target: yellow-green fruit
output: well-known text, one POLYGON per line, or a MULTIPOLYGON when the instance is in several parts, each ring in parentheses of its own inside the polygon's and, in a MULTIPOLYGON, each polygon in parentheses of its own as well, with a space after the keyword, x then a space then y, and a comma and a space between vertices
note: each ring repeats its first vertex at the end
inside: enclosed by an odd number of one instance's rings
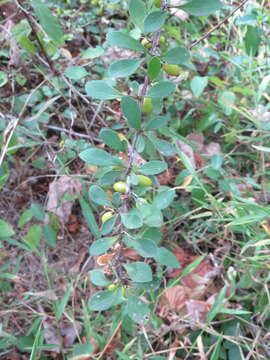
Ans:
POLYGON ((158 8, 160 8, 162 1, 163 0, 154 0, 154 5, 158 8))
POLYGON ((153 110, 153 106, 151 98, 145 98, 144 100, 142 109, 145 114, 149 113, 153 110))
POLYGON ((121 141, 127 140, 124 134, 122 133, 118 133, 118 137, 119 137, 121 141))
POLYGON ((163 44, 167 41, 166 40, 165 36, 161 35, 159 40, 161 44, 163 44))
POLYGON ((152 46, 151 42, 145 38, 143 38, 141 42, 141 43, 145 48, 150 49, 152 46))
POLYGON ((103 214, 101 218, 102 223, 103 223, 110 219, 113 215, 113 213, 111 212, 107 212, 103 214))
POLYGON ((138 184, 142 186, 151 186, 153 184, 151 179, 149 177, 142 175, 137 175, 138 180, 138 184))
POLYGON ((96 11, 96 15, 100 17, 103 16, 104 12, 104 10, 103 9, 99 9, 96 11))
POLYGON ((118 286, 116 284, 111 284, 107 286, 107 289, 109 290, 113 290, 118 286))
POLYGON ((113 189, 117 192, 120 192, 125 193, 127 189, 127 185, 126 182, 120 181, 118 182, 117 182, 113 185, 113 189))
POLYGON ((177 65, 169 64, 164 64, 163 66, 163 70, 168 74, 172 76, 179 76, 181 72, 181 68, 177 65))

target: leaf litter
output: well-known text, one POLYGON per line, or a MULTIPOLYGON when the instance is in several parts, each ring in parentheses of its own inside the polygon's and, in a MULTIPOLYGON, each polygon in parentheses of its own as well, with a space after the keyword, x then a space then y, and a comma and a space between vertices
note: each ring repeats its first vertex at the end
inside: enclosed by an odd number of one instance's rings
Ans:
MULTIPOLYGON (((207 258, 203 259, 199 264, 186 275, 182 276, 187 266, 199 259, 199 256, 193 254, 186 250, 179 248, 175 248, 174 253, 177 259, 182 265, 182 269, 174 269, 167 274, 167 278, 179 278, 181 283, 182 284, 166 288, 161 297, 158 306, 158 315, 163 318, 172 320, 174 321, 185 320, 186 326, 194 330, 198 329, 198 324, 204 324, 208 314, 211 309, 220 290, 220 286, 213 280, 222 274, 222 267, 213 266, 207 258)), ((180 331, 181 333, 183 331, 182 327, 180 331)))

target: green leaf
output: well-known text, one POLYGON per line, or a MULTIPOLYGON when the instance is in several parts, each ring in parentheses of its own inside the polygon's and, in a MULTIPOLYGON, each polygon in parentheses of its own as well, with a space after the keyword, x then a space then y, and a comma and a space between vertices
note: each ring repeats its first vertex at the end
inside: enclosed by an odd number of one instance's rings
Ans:
POLYGON ((93 212, 91 208, 82 196, 80 196, 79 199, 80 206, 82 210, 83 215, 90 230, 94 236, 96 238, 100 238, 101 236, 99 229, 94 216, 93 212))
POLYGON ((154 11, 147 16, 144 22, 144 31, 147 32, 154 32, 159 30, 164 25, 167 14, 165 11, 154 11))
POLYGON ((220 105, 226 116, 227 114, 228 116, 232 114, 233 108, 234 102, 235 104, 236 97, 234 93, 229 91, 222 91, 218 96, 218 102, 220 105))
POLYGON ((42 234, 42 229, 40 225, 35 224, 30 227, 25 237, 24 236, 24 241, 32 250, 36 249, 40 242, 42 234))
POLYGON ((254 56, 257 54, 261 40, 260 32, 260 28, 259 27, 247 26, 247 30, 244 38, 245 48, 248 55, 254 56))
POLYGON ((160 288, 161 280, 160 278, 154 276, 152 280, 153 281, 148 282, 140 283, 133 282, 132 285, 136 290, 141 291, 147 291, 156 290, 160 288))
POLYGON ((87 342, 86 343, 80 344, 75 344, 73 347, 73 353, 71 358, 68 359, 71 360, 80 360, 84 358, 89 358, 89 355, 94 352, 95 348, 95 345, 91 343, 87 342))
POLYGON ((206 16, 218 10, 223 7, 223 5, 220 0, 203 0, 205 1, 199 0, 192 0, 185 4, 180 6, 180 8, 192 15, 197 16, 206 16))
POLYGON ((89 48, 82 53, 82 59, 93 59, 98 57, 104 54, 104 49, 102 47, 98 46, 94 48, 92 47, 89 48))
POLYGON ((108 73, 109 71, 109 76, 113 78, 123 77, 127 77, 133 74, 137 69, 140 65, 143 60, 141 59, 124 59, 117 61, 113 62, 109 68, 108 73))
POLYGON ((131 294, 128 294, 127 301, 127 306, 126 310, 128 315, 134 322, 142 325, 147 323, 149 319, 150 311, 149 306, 143 301, 138 297, 131 294))
POLYGON ((166 189, 163 188, 162 190, 158 192, 157 196, 154 198, 153 205, 157 207, 159 209, 166 209, 173 201, 176 195, 176 194, 175 190, 171 190, 170 188, 166 188, 166 189))
POLYGON ((39 221, 44 221, 45 217, 45 213, 43 208, 40 204, 36 203, 32 203, 31 206, 32 213, 35 218, 39 221))
POLYGON ((58 17, 53 16, 47 5, 43 2, 39 0, 36 0, 31 2, 31 4, 34 9, 35 14, 37 17, 43 29, 47 34, 57 45, 61 45, 63 42, 63 33, 59 22, 57 18, 58 17))
POLYGON ((105 276, 103 270, 99 269, 94 269, 89 272, 91 282, 95 285, 98 286, 107 286, 111 283, 110 282, 105 276))
POLYGON ((103 235, 108 235, 114 228, 117 217, 115 214, 114 216, 113 216, 102 224, 101 233, 103 235))
POLYGON ((140 283, 143 282, 147 282, 152 281, 152 273, 151 269, 149 265, 143 262, 132 262, 134 263, 125 264, 123 265, 132 281, 140 283))
POLYGON ((122 288, 118 288, 114 290, 109 290, 101 291, 93 295, 90 299, 88 305, 89 310, 94 311, 103 311, 108 309, 123 302, 124 300, 123 296, 122 295, 122 288))
POLYGON ((1 71, 0 72, 0 87, 4 86, 6 84, 8 80, 7 74, 5 72, 1 71))
POLYGON ((101 130, 99 134, 99 138, 108 146, 112 149, 115 150, 119 151, 119 152, 123 150, 123 145, 121 140, 118 134, 114 131, 113 130, 104 128, 104 129, 101 130))
MULTIPOLYGON (((28 209, 26 210, 21 214, 19 219, 18 224, 17 226, 19 227, 23 227, 25 224, 31 220, 33 216, 32 211, 31 209, 28 209)), ((0 230, 0 235, 1 233, 1 228, 0 230)))
POLYGON ((207 316, 207 321, 209 324, 222 309, 224 305, 224 301, 226 296, 227 290, 227 286, 224 286, 219 293, 216 299, 214 304, 209 312, 207 316))
POLYGON ((27 37, 31 34, 32 30, 30 25, 26 19, 22 19, 19 23, 12 27, 11 31, 12 37, 18 41, 19 42, 21 37, 27 37))
POLYGON ((33 43, 29 40, 29 38, 25 36, 21 36, 19 40, 18 41, 22 47, 26 49, 26 50, 32 54, 36 54, 37 52, 37 50, 33 43))
POLYGON ((159 227, 163 225, 163 216, 161 211, 157 208, 151 204, 142 204, 138 206, 138 210, 139 210, 143 218, 143 222, 150 227, 159 227))
POLYGON ((76 81, 81 79, 88 75, 88 74, 84 67, 80 66, 72 66, 67 68, 64 73, 68 78, 76 81))
POLYGON ((103 100, 107 100, 114 99, 121 96, 121 93, 120 93, 108 84, 106 81, 102 80, 95 80, 91 81, 88 81, 85 86, 86 93, 93 98, 103 100))
POLYGON ((13 236, 15 233, 11 225, 6 222, 5 221, 0 219, 0 238, 7 238, 13 236))
POLYGON ((52 227, 52 226, 46 224, 44 225, 43 226, 43 232, 46 243, 49 247, 54 247, 56 244, 57 240, 57 236, 55 231, 52 227))
POLYGON ((191 89, 193 93, 196 97, 199 97, 203 92, 206 87, 207 87, 208 83, 208 77, 204 77, 196 76, 191 80, 191 89))
POLYGON ((161 68, 161 63, 159 58, 155 56, 154 58, 153 56, 149 62, 147 70, 150 80, 153 80, 157 78, 160 72, 161 68))
POLYGON ((64 312, 67 305, 73 289, 73 287, 71 284, 68 288, 60 301, 58 300, 56 304, 56 312, 55 310, 56 320, 58 321, 60 320, 64 312))
POLYGON ((119 177, 121 176, 122 172, 123 171, 117 170, 111 170, 107 172, 100 178, 99 182, 101 186, 106 186, 114 184, 119 177))
POLYGON ((165 116, 159 116, 151 120, 146 124, 145 129, 147 131, 155 130, 165 126, 168 122, 170 120, 169 117, 165 116))
POLYGON ((180 268, 181 266, 176 257, 172 252, 163 247, 161 247, 157 249, 157 254, 154 256, 155 260, 163 265, 168 266, 174 268, 180 268))
POLYGON ((129 212, 125 213, 121 213, 121 219, 124 226, 128 229, 134 229, 142 227, 143 223, 143 221, 142 217, 140 213, 137 209, 131 209, 129 212))
POLYGON ((121 48, 124 48, 138 52, 144 53, 147 51, 146 50, 142 44, 129 35, 120 31, 113 31, 109 33, 108 34, 107 39, 108 43, 112 46, 117 46, 121 48))
POLYGON ((132 247, 139 253, 142 257, 147 258, 153 257, 156 254, 157 250, 157 246, 155 242, 153 240, 145 238, 141 238, 141 239, 130 241, 130 239, 127 243, 127 246, 132 247))
POLYGON ((145 175, 155 175, 160 173, 166 170, 168 166, 165 162, 157 160, 152 160, 154 161, 150 161, 140 166, 138 170, 141 173, 145 175))
POLYGON ((89 249, 89 251, 90 255, 97 256, 101 255, 105 253, 111 248, 113 244, 117 239, 116 237, 107 237, 96 240, 92 243, 89 249))
POLYGON ((100 187, 96 185, 92 185, 89 190, 89 198, 94 202, 99 205, 106 206, 111 206, 111 204, 109 200, 108 201, 107 196, 104 190, 100 187))
POLYGON ((169 81, 160 81, 148 90, 147 97, 156 98, 162 98, 167 97, 172 94, 175 90, 176 89, 176 85, 173 83, 169 81))
POLYGON ((136 130, 140 130, 141 124, 141 113, 139 105, 137 101, 128 96, 124 96, 121 101, 121 110, 124 116, 126 117, 128 125, 136 130))
POLYGON ((170 142, 167 141, 156 137, 153 133, 152 133, 147 134, 147 135, 149 139, 153 144, 157 151, 163 155, 164 156, 171 156, 175 154, 176 152, 176 150, 175 145, 170 142))
POLYGON ((124 164, 122 160, 114 156, 113 156, 104 150, 96 148, 92 148, 85 150, 79 154, 79 157, 89 165, 102 166, 100 167, 107 166, 112 166, 116 165, 120 166, 124 166, 124 164))
POLYGON ((147 15, 147 10, 145 4, 142 0, 130 0, 129 3, 128 8, 130 15, 131 19, 135 26, 136 26, 142 30, 143 30, 143 26, 144 20, 147 15))
POLYGON ((176 65, 183 64, 184 64, 189 60, 190 56, 189 51, 184 47, 179 46, 171 49, 165 54, 163 60, 167 63, 176 65))

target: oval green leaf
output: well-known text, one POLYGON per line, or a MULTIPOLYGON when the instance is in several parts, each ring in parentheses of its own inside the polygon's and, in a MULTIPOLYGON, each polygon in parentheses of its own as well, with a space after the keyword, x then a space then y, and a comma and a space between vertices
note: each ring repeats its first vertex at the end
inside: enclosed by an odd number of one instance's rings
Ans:
POLYGON ((176 85, 172 82, 168 81, 160 81, 151 88, 149 90, 147 94, 148 97, 155 98, 162 98, 167 97, 172 94, 175 90, 176 89, 176 85))
POLYGON ((144 53, 147 51, 146 50, 142 44, 138 41, 129 35, 120 31, 113 31, 109 33, 108 34, 107 39, 108 43, 112 46, 117 46, 121 48, 124 48, 138 52, 144 53))
POLYGON ((89 192, 89 198, 94 202, 99 205, 106 206, 111 206, 111 203, 110 203, 104 190, 100 187, 96 185, 94 185, 90 187, 89 192))
POLYGON ((152 272, 150 267, 147 263, 141 262, 135 262, 128 264, 124 264, 124 266, 128 274, 132 281, 140 283, 143 282, 147 282, 152 281, 152 272))
POLYGON ((85 86, 86 93, 93 98, 103 100, 107 100, 114 99, 121 96, 121 93, 120 93, 112 87, 108 85, 106 81, 100 80, 94 80, 92 81, 88 81, 85 86))
POLYGON ((168 166, 165 162, 157 160, 152 160, 154 161, 150 161, 142 165, 138 170, 141 173, 145 175, 155 175, 160 173, 166 170, 168 166))
POLYGON ((144 31, 148 33, 149 32, 155 32, 157 31, 164 25, 167 14, 165 11, 154 11, 147 16, 144 22, 144 31))
POLYGON ((124 164, 122 160, 114 156, 113 156, 104 150, 96 148, 92 148, 85 150, 79 154, 79 157, 89 165, 102 166, 112 166, 116 165, 120 166, 124 166, 124 164))
POLYGON ((121 101, 121 110, 124 116, 126 117, 128 125, 136 130, 140 130, 141 126, 141 113, 139 105, 137 101, 128 96, 124 96, 121 101))

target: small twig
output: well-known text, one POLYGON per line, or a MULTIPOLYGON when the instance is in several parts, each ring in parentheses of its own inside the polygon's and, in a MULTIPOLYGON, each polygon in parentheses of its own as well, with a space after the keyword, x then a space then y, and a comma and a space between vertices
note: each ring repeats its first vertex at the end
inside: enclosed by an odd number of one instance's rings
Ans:
POLYGON ((79 133, 72 130, 70 130, 55 126, 51 125, 45 125, 46 128, 53 130, 67 133, 73 136, 77 136, 83 138, 93 140, 97 142, 101 143, 104 142, 100 139, 89 135, 79 133))
POLYGON ((47 65, 54 74, 56 74, 58 73, 54 66, 54 65, 47 53, 43 45, 38 36, 37 32, 35 28, 35 23, 30 13, 20 4, 18 0, 15 0, 15 2, 18 7, 23 13, 29 24, 36 39, 39 46, 41 52, 46 61, 47 65))
POLYGON ((200 38, 194 42, 194 43, 189 46, 189 49, 191 49, 199 43, 205 39, 209 37, 210 34, 219 28, 231 17, 249 0, 243 0, 234 10, 221 21, 216 25, 200 38))

